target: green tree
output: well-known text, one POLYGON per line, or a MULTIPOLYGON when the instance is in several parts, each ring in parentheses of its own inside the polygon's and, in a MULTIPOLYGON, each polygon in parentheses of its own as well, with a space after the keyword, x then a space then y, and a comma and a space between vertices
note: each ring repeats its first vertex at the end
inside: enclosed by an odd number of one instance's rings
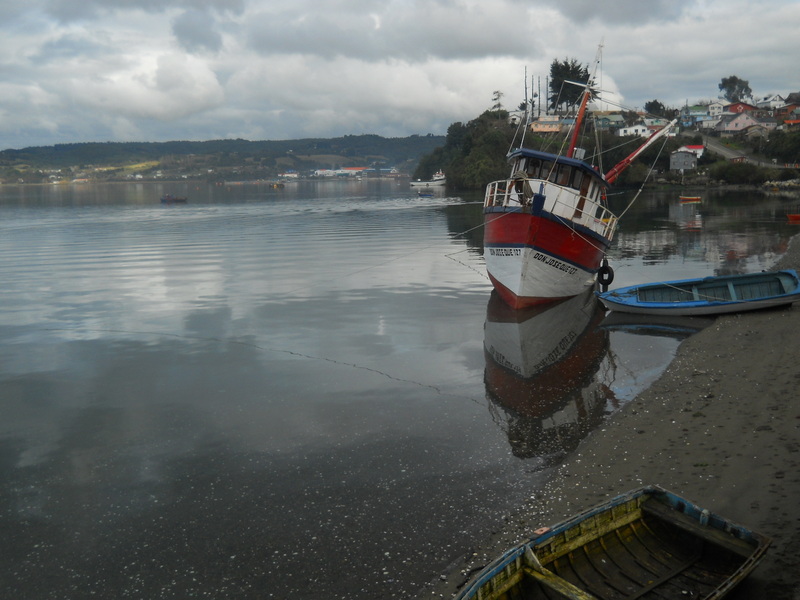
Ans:
POLYGON ((662 103, 656 99, 649 101, 644 104, 644 110, 649 114, 660 117, 667 117, 666 112, 667 110, 663 103, 662 103))
POLYGON ((497 90, 493 92, 492 99, 492 103, 491 111, 498 111, 502 110, 502 104, 501 100, 504 95, 503 92, 497 90))
POLYGON ((738 76, 733 75, 722 79, 718 87, 722 91, 725 98, 730 102, 738 102, 748 98, 752 98, 752 91, 747 80, 740 79, 738 76))
POLYGON ((554 59, 551 65, 549 86, 551 95, 549 105, 549 109, 555 109, 563 105, 569 106, 577 103, 581 96, 583 89, 579 86, 568 82, 589 83, 589 75, 588 66, 583 65, 573 58, 568 58, 563 61, 554 59))

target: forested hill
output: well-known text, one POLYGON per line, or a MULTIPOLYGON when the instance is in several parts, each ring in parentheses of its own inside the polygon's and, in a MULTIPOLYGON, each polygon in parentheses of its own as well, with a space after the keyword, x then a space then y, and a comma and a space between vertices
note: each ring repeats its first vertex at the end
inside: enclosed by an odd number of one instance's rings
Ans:
POLYGON ((219 156, 231 161, 273 163, 286 156, 304 157, 304 166, 313 166, 315 156, 326 157, 318 167, 330 167, 331 160, 341 157, 342 166, 354 162, 384 166, 395 166, 408 162, 416 163, 420 156, 429 153, 444 143, 445 137, 428 134, 424 136, 415 135, 403 138, 386 138, 376 135, 347 135, 343 137, 326 139, 319 138, 273 141, 250 141, 242 139, 217 140, 196 142, 188 141, 156 142, 113 142, 79 143, 5 150, 0 152, 0 167, 8 168, 23 164, 30 168, 64 168, 78 166, 118 166, 149 161, 158 161, 165 157, 178 157, 190 155, 219 156))

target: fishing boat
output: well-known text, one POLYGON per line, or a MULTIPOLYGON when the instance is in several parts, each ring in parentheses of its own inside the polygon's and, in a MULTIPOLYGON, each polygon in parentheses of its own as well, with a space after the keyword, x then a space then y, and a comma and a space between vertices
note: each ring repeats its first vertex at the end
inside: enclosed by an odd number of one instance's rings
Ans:
POLYGON ((434 174, 430 180, 413 180, 410 182, 410 186, 415 187, 438 187, 446 185, 446 177, 443 171, 439 170, 434 174))
POLYGON ((786 305, 800 299, 800 281, 795 270, 780 271, 710 277, 642 284, 620 288, 597 294, 600 300, 606 308, 613 311, 654 315, 694 316, 711 315, 749 311, 786 305))
POLYGON ((613 271, 605 259, 606 250, 612 242, 618 219, 607 207, 606 193, 610 186, 638 155, 659 138, 667 134, 676 121, 657 131, 628 156, 604 174, 582 158, 583 150, 576 147, 592 90, 586 83, 566 152, 559 155, 524 147, 524 135, 520 147, 509 152, 510 175, 508 179, 491 182, 486 189, 484 203, 484 256, 488 275, 499 295, 513 308, 521 308, 577 295, 597 281, 608 286, 613 279, 613 271))
POLYGON ((618 496, 606 503, 584 512, 556 526, 537 529, 527 541, 509 550, 482 570, 457 596, 457 600, 533 600, 558 598, 575 600, 691 598, 716 600, 724 597, 753 570, 763 557, 770 543, 768 538, 658 486, 647 486, 618 496))
POLYGON ((681 204, 699 204, 702 200, 700 196, 679 196, 679 200, 681 204))

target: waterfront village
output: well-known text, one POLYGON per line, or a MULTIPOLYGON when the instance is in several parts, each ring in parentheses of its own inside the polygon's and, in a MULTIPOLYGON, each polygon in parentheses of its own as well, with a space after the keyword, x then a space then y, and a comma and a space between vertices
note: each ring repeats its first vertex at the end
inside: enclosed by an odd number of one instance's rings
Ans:
MULTIPOLYGON (((2 183, 88 183, 93 181, 200 180, 228 184, 257 183, 282 184, 303 179, 326 180, 340 178, 409 178, 414 166, 414 160, 394 166, 374 162, 365 165, 358 157, 337 155, 307 156, 299 169, 296 155, 290 149, 285 156, 266 160, 240 153, 226 153, 224 158, 218 155, 186 154, 124 167, 82 165, 76 167, 44 169, 38 171, 39 176, 14 179, 7 178, 2 183)), ((800 91, 784 96, 775 94, 766 96, 750 103, 714 101, 685 106, 675 115, 678 121, 670 135, 682 134, 689 138, 700 135, 707 139, 730 139, 751 142, 759 138, 765 141, 773 130, 791 131, 800 128, 800 91)), ((634 136, 646 137, 669 122, 666 117, 651 117, 642 112, 628 111, 594 111, 589 120, 597 129, 613 133, 619 137, 634 136)), ((688 174, 698 167, 698 160, 706 149, 703 144, 687 144, 670 153, 670 170, 688 174)), ((566 134, 575 118, 556 114, 542 114, 531 119, 530 132, 542 135, 566 134)), ((514 127, 523 116, 518 112, 510 112, 510 124, 514 127)), ((747 160, 743 154, 739 157, 727 156, 728 160, 747 160)), ((797 168, 797 164, 777 165, 797 168)))

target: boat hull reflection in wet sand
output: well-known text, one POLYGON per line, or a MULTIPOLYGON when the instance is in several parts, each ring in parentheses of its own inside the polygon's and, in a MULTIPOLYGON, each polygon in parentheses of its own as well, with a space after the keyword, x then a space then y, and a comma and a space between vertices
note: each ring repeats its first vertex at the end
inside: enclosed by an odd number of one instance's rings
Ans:
POLYGON ((532 600, 559 599, 592 600, 614 598, 660 599, 671 598, 698 598, 716 600, 724 597, 753 570, 764 555, 771 540, 657 486, 649 486, 626 493, 555 526, 539 528, 529 540, 509 550, 482 570, 457 596, 457 600, 532 600))

